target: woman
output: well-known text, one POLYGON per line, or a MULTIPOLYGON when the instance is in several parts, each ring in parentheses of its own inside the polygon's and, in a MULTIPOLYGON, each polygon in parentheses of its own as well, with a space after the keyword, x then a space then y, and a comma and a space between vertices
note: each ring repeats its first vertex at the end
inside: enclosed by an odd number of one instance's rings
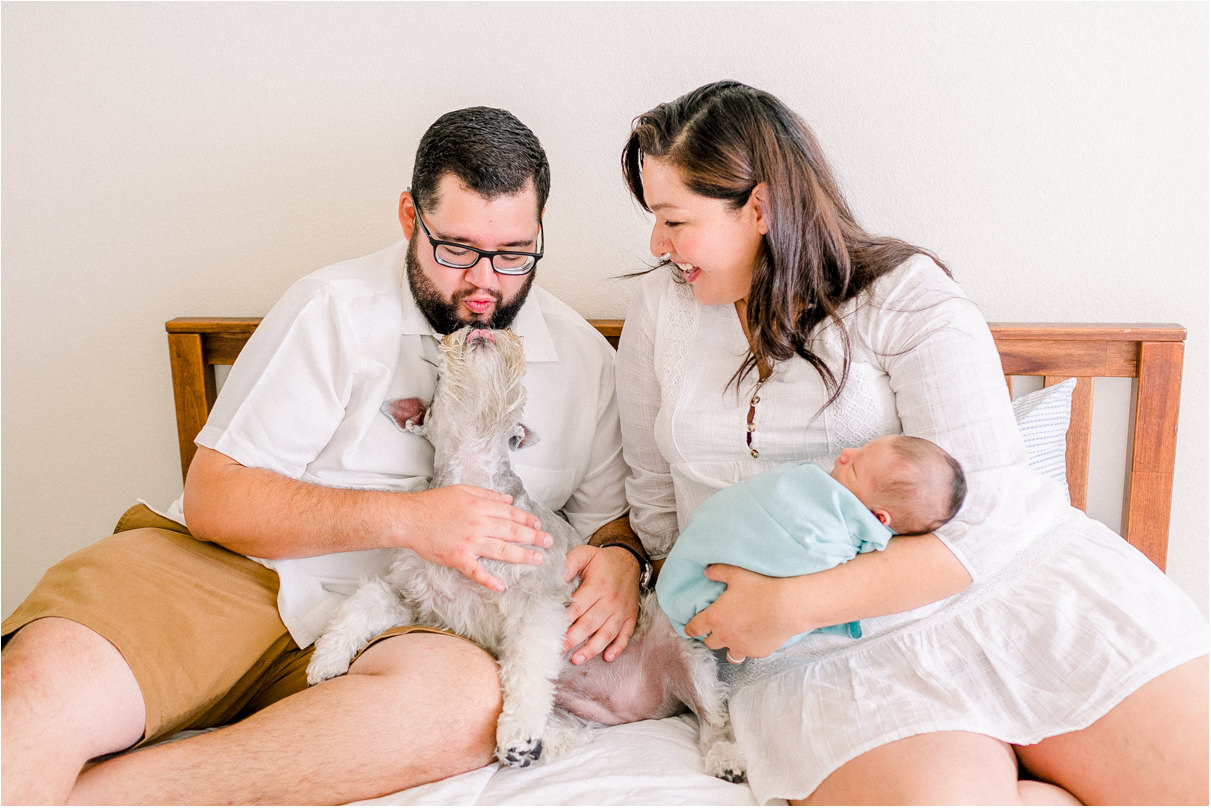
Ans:
POLYGON ((1207 803, 1207 625, 1195 605, 1125 541, 1069 505, 1062 487, 1030 470, 1009 406, 995 345, 982 318, 935 256, 910 244, 865 233, 851 214, 809 128, 776 98, 736 82, 720 81, 639 116, 622 156, 625 179, 637 201, 655 216, 650 247, 669 269, 648 274, 629 309, 616 367, 633 522, 654 558, 663 558, 691 512, 713 492, 773 465, 832 455, 882 434, 905 432, 933 440, 960 460, 967 474, 970 494, 955 520, 932 535, 902 538, 833 570, 780 580, 717 564, 707 574, 728 589, 686 627, 713 649, 727 649, 732 712, 756 797, 828 804, 953 803, 1207 803), (862 639, 817 632, 784 652, 773 653, 793 633, 861 619, 862 639), (1019 781, 1019 762, 1034 777, 1019 781))

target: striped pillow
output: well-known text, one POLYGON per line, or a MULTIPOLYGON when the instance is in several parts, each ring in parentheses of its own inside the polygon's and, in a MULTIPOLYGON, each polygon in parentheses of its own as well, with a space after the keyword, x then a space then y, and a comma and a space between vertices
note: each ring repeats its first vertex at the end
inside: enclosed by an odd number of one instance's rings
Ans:
POLYGON ((1071 401, 1076 382, 1074 377, 1059 383, 1014 398, 1012 404, 1014 414, 1027 449, 1029 465, 1037 471, 1062 483, 1067 491, 1066 472, 1066 438, 1071 412, 1071 401))

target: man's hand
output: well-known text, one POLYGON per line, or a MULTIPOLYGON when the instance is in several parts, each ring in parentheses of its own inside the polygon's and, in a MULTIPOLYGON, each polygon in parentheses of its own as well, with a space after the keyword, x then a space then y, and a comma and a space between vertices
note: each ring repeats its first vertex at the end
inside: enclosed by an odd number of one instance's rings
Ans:
POLYGON ((577 648, 571 659, 573 665, 580 665, 601 652, 605 662, 613 661, 626 647, 637 624, 639 589, 639 564, 631 553, 620 547, 603 548, 586 545, 574 547, 568 554, 564 580, 581 576, 581 584, 574 593, 569 612, 571 624, 565 636, 564 652, 577 648))
POLYGON ((480 564, 482 559, 538 566, 544 562, 545 554, 532 548, 550 548, 552 536, 542 531, 540 521, 528 512, 510 505, 512 497, 487 489, 465 485, 455 485, 409 494, 409 527, 402 543, 429 561, 454 569, 486 588, 500 593, 506 586, 480 564))
POLYGON ((218 451, 199 446, 186 478, 184 506, 188 526, 195 537, 215 542, 239 554, 271 559, 308 557, 340 552, 408 547, 429 561, 449 567, 491 590, 502 591, 505 585, 481 567, 482 559, 541 566, 546 556, 536 548, 550 548, 552 541, 535 516, 510 504, 510 496, 479 487, 459 485, 412 492, 335 488, 296 480, 266 469, 246 467, 218 451))

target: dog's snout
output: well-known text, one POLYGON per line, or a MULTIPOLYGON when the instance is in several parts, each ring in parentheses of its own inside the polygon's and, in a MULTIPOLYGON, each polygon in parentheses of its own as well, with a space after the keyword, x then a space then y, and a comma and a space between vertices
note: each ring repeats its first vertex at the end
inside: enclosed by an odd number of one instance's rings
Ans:
POLYGON ((468 342, 482 342, 484 341, 494 343, 496 338, 490 329, 473 329, 468 335, 468 342))

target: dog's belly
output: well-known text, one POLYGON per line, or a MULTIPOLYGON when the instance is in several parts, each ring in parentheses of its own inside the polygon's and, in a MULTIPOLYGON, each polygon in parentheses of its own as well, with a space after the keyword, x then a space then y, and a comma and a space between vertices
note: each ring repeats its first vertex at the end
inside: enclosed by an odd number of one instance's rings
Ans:
POLYGON ((612 662, 605 662, 599 655, 579 666, 565 665, 557 683, 556 704, 581 718, 607 725, 615 725, 653 718, 663 718, 685 712, 687 708, 676 693, 684 690, 688 674, 678 641, 673 635, 657 631, 644 631, 633 636, 626 650, 612 662))
POLYGON ((448 629, 477 643, 494 655, 499 655, 510 616, 529 614, 535 603, 553 601, 562 605, 570 599, 571 584, 563 580, 562 565, 550 556, 540 567, 486 560, 482 564, 507 585, 503 593, 490 591, 452 569, 426 561, 410 550, 402 550, 388 574, 388 581, 403 594, 412 607, 418 624, 448 629))

